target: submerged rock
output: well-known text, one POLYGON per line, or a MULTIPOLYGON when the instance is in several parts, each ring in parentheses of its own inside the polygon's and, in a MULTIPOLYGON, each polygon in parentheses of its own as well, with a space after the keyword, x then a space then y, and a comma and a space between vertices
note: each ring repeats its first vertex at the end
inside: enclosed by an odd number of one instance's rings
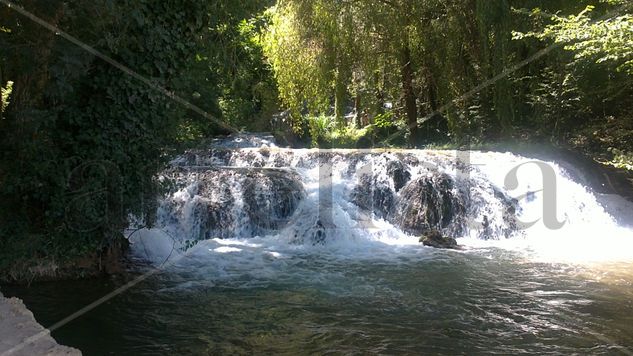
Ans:
POLYGON ((314 229, 312 236, 312 244, 315 245, 322 245, 326 243, 326 239, 327 237, 324 226, 323 225, 320 220, 317 220, 314 229))
POLYGON ((457 242, 454 238, 450 237, 444 236, 437 230, 433 229, 425 235, 420 238, 420 242, 425 246, 437 248, 450 249, 454 249, 458 248, 457 242))

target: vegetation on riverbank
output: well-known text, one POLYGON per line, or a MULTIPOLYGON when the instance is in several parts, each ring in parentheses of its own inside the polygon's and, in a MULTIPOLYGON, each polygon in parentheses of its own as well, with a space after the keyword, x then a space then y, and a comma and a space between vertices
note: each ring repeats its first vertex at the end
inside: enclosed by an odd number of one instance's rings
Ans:
MULTIPOLYGON (((503 1, 372 0, 360 1, 311 0, 181 1, 69 1, 43 2, 16 0, 15 4, 59 30, 51 32, 13 8, 0 4, 0 279, 25 279, 29 274, 13 278, 9 271, 37 271, 37 265, 76 265, 81 259, 99 260, 125 244, 121 233, 130 214, 141 215, 151 226, 156 197, 162 188, 156 177, 173 154, 200 139, 237 130, 273 131, 290 143, 326 147, 421 146, 482 147, 500 142, 546 142, 583 152, 601 162, 623 169, 633 169, 633 7, 625 0, 543 1, 539 0, 503 1)), ((103 267, 97 262, 86 275, 92 275, 103 267)))

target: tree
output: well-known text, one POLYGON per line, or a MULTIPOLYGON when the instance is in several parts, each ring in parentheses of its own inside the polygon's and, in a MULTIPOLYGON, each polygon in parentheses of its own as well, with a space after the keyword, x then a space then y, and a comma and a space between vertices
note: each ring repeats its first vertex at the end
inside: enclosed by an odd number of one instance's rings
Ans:
MULTIPOLYGON (((17 263, 32 263, 33 258, 44 258, 61 262, 80 256, 100 254, 122 241, 122 231, 130 214, 145 215, 150 225, 160 187, 157 175, 164 167, 169 153, 182 135, 183 127, 194 113, 171 98, 171 92, 191 99, 181 79, 188 77, 193 64, 211 47, 219 47, 217 29, 235 24, 252 15, 244 9, 256 9, 261 2, 255 0, 236 3, 232 1, 202 2, 183 0, 150 1, 142 0, 113 2, 109 0, 44 2, 25 0, 16 3, 45 21, 68 32, 149 81, 151 86, 117 68, 5 6, 0 6, 0 62, 2 66, 3 106, 8 94, 7 80, 13 82, 10 101, 0 122, 0 269, 4 271, 17 263)), ((209 92, 220 93, 216 83, 212 83, 209 92)), ((207 69, 219 62, 207 62, 207 69)))

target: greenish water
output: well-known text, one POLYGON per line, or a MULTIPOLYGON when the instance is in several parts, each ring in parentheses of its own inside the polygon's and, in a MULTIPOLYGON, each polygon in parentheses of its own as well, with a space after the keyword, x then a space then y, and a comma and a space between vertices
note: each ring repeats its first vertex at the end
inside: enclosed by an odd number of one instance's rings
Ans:
MULTIPOLYGON (((350 257, 317 250, 299 250, 285 258, 253 261, 254 257, 214 257, 213 262, 196 255, 143 282, 57 330, 52 334, 60 343, 79 348, 87 355, 222 354, 481 354, 486 353, 509 354, 630 354, 633 350, 633 273, 630 264, 586 266, 532 262, 521 254, 492 248, 470 250, 466 252, 440 251, 417 247, 399 247, 386 257, 350 257)), ((29 287, 3 287, 4 294, 21 297, 43 325, 49 326, 113 290, 140 273, 142 269, 114 279, 36 284, 29 287)))

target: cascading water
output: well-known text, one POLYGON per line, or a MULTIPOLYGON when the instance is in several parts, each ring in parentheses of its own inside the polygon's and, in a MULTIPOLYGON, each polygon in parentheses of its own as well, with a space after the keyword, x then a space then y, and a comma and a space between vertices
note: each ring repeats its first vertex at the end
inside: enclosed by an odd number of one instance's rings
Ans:
MULTIPOLYGON (((241 136, 214 143, 210 149, 191 151, 175 160, 162 179, 173 189, 161 202, 155 228, 130 231, 133 254, 161 268, 140 279, 112 278, 106 281, 76 281, 17 291, 44 325, 51 325, 122 286, 120 295, 53 333, 56 340, 91 354, 344 354, 633 354, 633 233, 625 226, 633 209, 630 204, 616 196, 599 195, 579 183, 583 175, 557 163, 534 160, 508 153, 381 150, 368 151, 279 149, 267 137, 241 136), (425 247, 417 240, 432 230, 458 240, 461 250, 444 250, 425 247)), ((130 273, 143 273, 148 266, 144 262, 130 273)))
POLYGON ((206 251, 240 252, 239 246, 255 244, 272 248, 273 255, 281 253, 273 250, 322 248, 334 254, 337 250, 346 255, 367 255, 367 245, 375 255, 394 253, 393 246, 421 249, 418 238, 432 230, 457 239, 466 248, 502 247, 526 252, 531 256, 559 260, 590 260, 633 259, 633 231, 619 225, 605 207, 620 215, 627 215, 632 204, 616 197, 602 196, 603 206, 589 189, 576 182, 558 164, 525 158, 508 153, 414 150, 337 150, 279 149, 268 137, 240 136, 216 142, 210 149, 191 151, 175 160, 162 178, 172 184, 172 193, 161 202, 156 228, 135 233, 132 240, 139 255, 155 262, 164 262, 166 258, 177 256, 192 245, 204 241, 203 246, 217 246, 206 251))

